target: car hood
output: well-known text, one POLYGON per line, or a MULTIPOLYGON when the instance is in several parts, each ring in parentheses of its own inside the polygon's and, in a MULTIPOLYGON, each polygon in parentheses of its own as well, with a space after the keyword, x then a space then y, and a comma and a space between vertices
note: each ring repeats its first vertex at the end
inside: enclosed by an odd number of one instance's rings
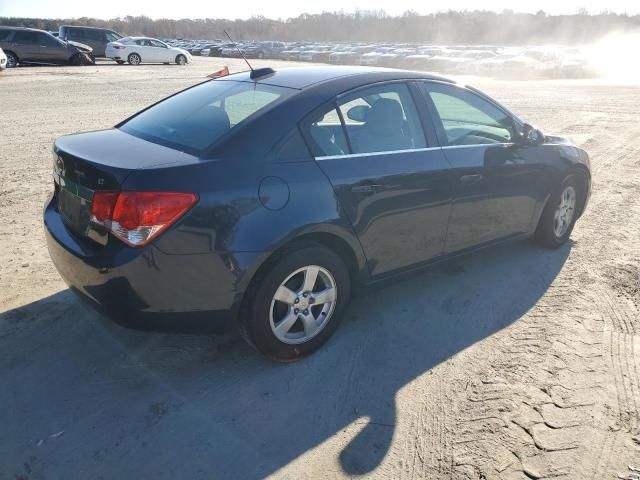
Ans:
POLYGON ((91 53, 93 50, 93 48, 87 45, 78 42, 67 40, 67 44, 71 45, 77 48, 81 51, 87 53, 91 53))

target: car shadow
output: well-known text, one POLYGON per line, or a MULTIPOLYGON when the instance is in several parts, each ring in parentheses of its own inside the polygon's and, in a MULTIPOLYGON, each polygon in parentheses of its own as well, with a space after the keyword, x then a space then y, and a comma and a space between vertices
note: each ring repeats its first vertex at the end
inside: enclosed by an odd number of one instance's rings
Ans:
POLYGON ((535 305, 558 274, 570 253, 571 243, 551 252, 520 241, 485 250, 480 254, 463 257, 355 299, 340 329, 328 344, 307 360, 282 366, 263 359, 234 335, 210 336, 150 334, 123 329, 84 306, 67 290, 0 315, 0 423, 4 429, 0 441, 0 478, 18 478, 29 469, 33 477, 58 478, 77 472, 108 478, 261 478, 273 473, 329 439, 356 425, 352 440, 347 437, 332 463, 348 474, 364 474, 375 470, 390 448, 398 416, 395 398, 401 389, 442 362, 514 322, 535 305))

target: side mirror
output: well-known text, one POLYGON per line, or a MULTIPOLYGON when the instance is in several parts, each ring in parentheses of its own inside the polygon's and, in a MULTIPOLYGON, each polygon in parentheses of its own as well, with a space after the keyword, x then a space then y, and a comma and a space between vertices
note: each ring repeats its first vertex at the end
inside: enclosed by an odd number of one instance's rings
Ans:
POLYGON ((545 136, 543 132, 539 129, 529 124, 524 124, 522 131, 522 136, 524 143, 532 145, 542 145, 545 141, 545 136))
POLYGON ((357 105, 350 108, 347 112, 347 117, 351 120, 361 123, 365 122, 369 111, 370 107, 366 105, 357 105))

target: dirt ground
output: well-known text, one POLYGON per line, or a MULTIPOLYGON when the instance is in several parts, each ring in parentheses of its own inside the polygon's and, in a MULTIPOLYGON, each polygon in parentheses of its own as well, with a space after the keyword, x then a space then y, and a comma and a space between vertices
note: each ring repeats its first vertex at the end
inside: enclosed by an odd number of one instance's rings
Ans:
MULTIPOLYGON (((14 69, 0 74, 0 473, 2 479, 263 478, 340 478, 359 474, 377 478, 491 479, 640 479, 640 462, 640 87, 583 81, 514 82, 474 78, 472 82, 548 133, 569 136, 590 153, 595 181, 591 203, 566 246, 556 251, 541 250, 527 242, 516 242, 448 263, 355 300, 341 328, 327 346, 305 361, 285 366, 264 360, 232 334, 218 337, 152 334, 122 329, 83 305, 65 287, 47 256, 41 222, 41 208, 51 188, 51 145, 57 136, 82 130, 106 128, 153 101, 199 81, 222 66, 220 59, 197 59, 193 66, 151 66, 37 67, 14 69)), ((238 61, 227 61, 234 71, 242 67, 238 61)))

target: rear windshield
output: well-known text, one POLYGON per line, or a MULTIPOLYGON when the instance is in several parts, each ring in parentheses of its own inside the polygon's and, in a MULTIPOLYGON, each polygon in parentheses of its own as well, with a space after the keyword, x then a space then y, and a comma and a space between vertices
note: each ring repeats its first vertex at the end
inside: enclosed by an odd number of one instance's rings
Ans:
POLYGON ((125 132, 152 142, 194 154, 202 153, 224 135, 246 119, 272 104, 290 95, 294 90, 286 88, 247 82, 222 81, 213 80, 202 84, 169 98, 139 114, 118 127, 125 132))

